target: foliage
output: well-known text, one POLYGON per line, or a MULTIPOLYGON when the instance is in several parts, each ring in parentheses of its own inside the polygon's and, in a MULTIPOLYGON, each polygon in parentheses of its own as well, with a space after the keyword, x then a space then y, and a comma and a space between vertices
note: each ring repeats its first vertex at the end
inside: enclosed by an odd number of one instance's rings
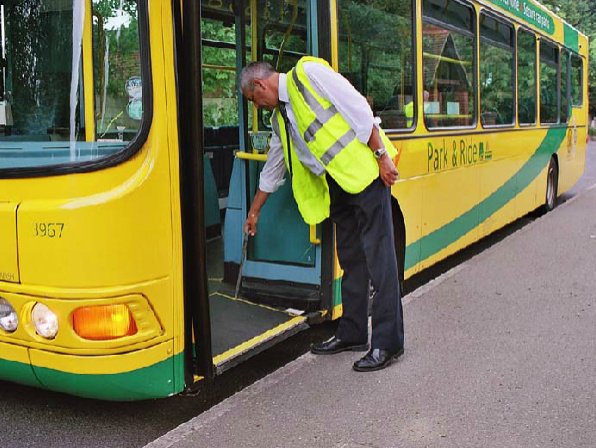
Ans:
MULTIPOLYGON (((340 56, 340 71, 368 97, 376 109, 387 107, 396 91, 411 96, 411 23, 409 18, 411 2, 388 0, 339 0, 339 4, 340 56)), ((238 106, 235 71, 204 67, 203 72, 204 118, 207 127, 237 124, 238 106)), ((590 37, 590 106, 592 114, 596 113, 596 10, 593 6, 594 0, 542 0, 545 5, 590 37)), ((263 53, 263 58, 275 64, 277 57, 274 50, 281 46, 286 25, 291 21, 291 2, 278 2, 266 0, 259 0, 259 32, 268 31, 258 39, 271 51, 263 53)), ((484 91, 483 96, 489 110, 493 110, 511 102, 511 73, 506 70, 502 73, 492 69, 481 73, 484 91)), ((202 22, 203 39, 235 44, 235 27, 233 21, 223 21, 204 18, 202 22)), ((203 63, 213 66, 236 67, 235 49, 203 45, 203 63)), ((305 40, 302 34, 304 27, 304 0, 299 0, 299 12, 294 31, 285 45, 285 51, 305 52, 305 40)), ((490 54, 501 62, 495 66, 509 67, 511 55, 494 48, 487 48, 488 52, 480 56, 486 58, 490 54)), ((471 60, 473 47, 457 40, 458 57, 464 60, 471 60)), ((223 12, 228 11, 230 2, 209 1, 205 3, 223 12)), ((531 92, 533 67, 525 71, 527 79, 519 80, 531 92)), ((282 65, 283 71, 296 61, 296 57, 286 55, 282 65)), ((523 102, 531 112, 536 100, 533 96, 525 96, 523 102)), ((116 5, 121 0, 101 0, 116 5)), ((528 120, 532 120, 533 113, 528 112, 528 120)), ((470 110, 473 103, 470 95, 470 110)), ((521 94, 527 90, 522 87, 521 94)), ((486 66, 481 63, 481 70, 486 66)))
MULTIPOLYGON (((202 82, 204 103, 203 114, 205 126, 214 127, 238 124, 238 96, 236 80, 236 63, 235 38, 236 28, 233 19, 229 14, 229 4, 222 1, 204 2, 205 6, 219 12, 220 19, 202 18, 202 36, 204 40, 202 50, 203 63, 202 82), (228 44, 225 48, 215 42, 228 44)), ((278 64, 279 49, 283 48, 284 56, 278 69, 283 72, 294 66, 300 55, 307 53, 306 31, 306 1, 282 2, 267 0, 259 0, 258 11, 259 55, 274 66, 278 64), (286 37, 286 33, 292 23, 292 33, 286 37), (294 11, 297 17, 293 21, 294 11)), ((247 25, 247 42, 251 42, 251 28, 247 25)), ((268 123, 266 116, 262 121, 268 123)), ((248 53, 246 59, 251 59, 248 53)))
MULTIPOLYGON (((411 18, 411 2, 397 2, 385 0, 341 0, 338 4, 339 18, 339 70, 368 100, 375 112, 403 109, 404 104, 410 101, 413 90, 412 81, 411 18)), ((405 122, 395 126, 400 127, 405 126, 405 122)))
MULTIPOLYGON (((204 102, 203 114, 205 126, 212 127, 238 124, 238 112, 236 82, 236 53, 234 49, 213 47, 208 45, 203 45, 203 64, 205 64, 202 75, 202 83, 204 102), (219 68, 212 68, 211 66, 230 67, 234 70, 227 70, 219 68)), ((231 44, 235 44, 235 26, 224 26, 220 21, 202 19, 202 35, 203 39, 231 44)))
POLYGON ((480 83, 481 111, 483 119, 490 116, 495 121, 487 124, 509 124, 514 121, 513 100, 514 93, 513 70, 513 52, 497 46, 491 45, 486 41, 481 41, 480 54, 480 83))

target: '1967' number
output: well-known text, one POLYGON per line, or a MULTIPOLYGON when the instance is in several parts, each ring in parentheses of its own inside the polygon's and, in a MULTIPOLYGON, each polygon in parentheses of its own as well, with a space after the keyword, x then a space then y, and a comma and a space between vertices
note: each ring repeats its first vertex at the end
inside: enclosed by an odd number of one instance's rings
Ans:
POLYGON ((34 223, 35 231, 35 236, 43 238, 61 238, 65 224, 63 223, 34 223))

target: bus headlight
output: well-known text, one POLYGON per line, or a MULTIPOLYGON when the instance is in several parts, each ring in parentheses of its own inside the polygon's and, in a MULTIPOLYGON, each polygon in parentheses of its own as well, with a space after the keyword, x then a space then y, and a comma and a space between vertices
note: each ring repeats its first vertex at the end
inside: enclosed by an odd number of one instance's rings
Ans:
POLYGON ((45 305, 41 303, 36 303, 31 312, 31 319, 34 324, 37 334, 47 339, 54 339, 59 329, 57 316, 45 305))
POLYGON ((12 305, 6 300, 0 297, 0 327, 5 331, 9 332, 13 332, 17 329, 18 325, 18 317, 16 312, 12 305))

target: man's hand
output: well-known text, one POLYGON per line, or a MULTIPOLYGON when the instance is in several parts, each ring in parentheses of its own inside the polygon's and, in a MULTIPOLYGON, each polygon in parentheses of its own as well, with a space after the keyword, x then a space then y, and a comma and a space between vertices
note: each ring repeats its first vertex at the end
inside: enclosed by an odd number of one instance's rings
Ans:
POLYGON ((244 233, 250 235, 248 236, 254 237, 256 233, 257 230, 258 214, 251 212, 250 212, 245 222, 243 227, 244 233))
POLYGON ((393 162, 389 156, 386 154, 379 159, 377 161, 379 165, 379 170, 381 179, 386 187, 391 187, 397 180, 399 176, 398 172, 393 162))
POLYGON ((265 192, 258 188, 249 211, 248 216, 244 224, 243 229, 244 233, 252 237, 256 236, 257 227, 257 223, 259 216, 261 208, 266 201, 270 193, 265 192))

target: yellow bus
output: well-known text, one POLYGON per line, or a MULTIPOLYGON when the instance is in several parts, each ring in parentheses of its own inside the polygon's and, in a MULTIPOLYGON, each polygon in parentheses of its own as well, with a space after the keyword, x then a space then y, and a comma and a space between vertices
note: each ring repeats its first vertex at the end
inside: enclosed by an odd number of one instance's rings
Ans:
POLYGON ((553 209, 557 196, 570 188, 583 173, 587 138, 587 37, 532 0, 418 0, 395 2, 376 0, 80 0, 0 0, 1 41, 0 112, 0 379, 103 400, 128 400, 163 397, 186 391, 313 323, 341 316, 341 269, 335 257, 332 224, 307 227, 301 220, 287 183, 271 198, 261 213, 259 234, 246 242, 241 229, 265 158, 270 127, 268 113, 251 109, 238 93, 236 78, 239 68, 252 60, 267 60, 285 72, 306 54, 325 58, 366 97, 399 151, 400 180, 392 189, 397 251, 401 276, 407 278, 541 205, 553 209))

